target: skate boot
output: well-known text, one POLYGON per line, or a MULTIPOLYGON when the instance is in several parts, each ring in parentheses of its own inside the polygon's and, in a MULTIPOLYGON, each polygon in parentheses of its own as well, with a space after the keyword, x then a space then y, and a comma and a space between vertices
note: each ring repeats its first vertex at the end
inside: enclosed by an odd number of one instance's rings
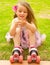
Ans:
POLYGON ((29 50, 29 56, 27 58, 28 63, 32 63, 30 62, 36 63, 40 63, 40 56, 38 56, 38 50, 36 48, 32 47, 30 47, 29 50))
POLYGON ((20 47, 15 47, 12 52, 12 55, 10 57, 10 62, 12 63, 17 62, 22 63, 23 61, 22 50, 23 49, 19 46, 20 47))

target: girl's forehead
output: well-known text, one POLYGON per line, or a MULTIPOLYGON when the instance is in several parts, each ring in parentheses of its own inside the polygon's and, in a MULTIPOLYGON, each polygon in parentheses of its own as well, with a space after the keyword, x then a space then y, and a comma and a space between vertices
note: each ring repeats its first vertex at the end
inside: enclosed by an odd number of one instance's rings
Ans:
POLYGON ((26 10, 28 9, 24 6, 20 4, 18 4, 18 9, 26 10))

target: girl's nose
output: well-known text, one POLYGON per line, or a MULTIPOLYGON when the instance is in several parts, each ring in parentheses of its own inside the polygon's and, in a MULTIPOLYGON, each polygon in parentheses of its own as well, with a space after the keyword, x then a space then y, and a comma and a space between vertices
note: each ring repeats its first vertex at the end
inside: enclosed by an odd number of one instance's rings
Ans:
POLYGON ((21 12, 21 14, 24 14, 24 12, 21 12))

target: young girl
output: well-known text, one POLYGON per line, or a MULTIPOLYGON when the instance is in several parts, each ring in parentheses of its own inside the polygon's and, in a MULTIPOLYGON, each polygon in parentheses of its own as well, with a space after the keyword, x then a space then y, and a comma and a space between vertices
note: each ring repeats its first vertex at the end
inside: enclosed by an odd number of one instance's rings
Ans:
POLYGON ((21 48, 25 48, 36 47, 41 46, 39 45, 43 42, 41 42, 43 38, 43 41, 45 39, 45 35, 41 36, 37 31, 36 21, 32 10, 30 6, 27 2, 20 2, 15 6, 13 7, 14 13, 15 11, 14 20, 13 18, 12 22, 9 33, 6 35, 7 41, 9 41, 11 37, 12 38, 13 38, 14 43, 14 47, 15 47, 19 48, 21 45, 21 48), (38 39, 39 39, 39 40, 38 41, 38 39))

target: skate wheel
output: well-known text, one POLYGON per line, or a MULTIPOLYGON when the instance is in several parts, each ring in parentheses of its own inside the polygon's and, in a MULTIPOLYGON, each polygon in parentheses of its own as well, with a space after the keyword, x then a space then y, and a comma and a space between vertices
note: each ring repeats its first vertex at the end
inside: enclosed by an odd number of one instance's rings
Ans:
POLYGON ((40 61, 40 56, 37 56, 36 63, 38 63, 39 65, 40 61))
POLYGON ((22 63, 23 61, 23 56, 21 56, 23 55, 19 56, 19 63, 22 63))
POLYGON ((14 63, 14 59, 13 56, 10 56, 10 62, 13 63, 14 63))
POLYGON ((28 63, 31 63, 32 61, 31 56, 28 56, 27 59, 28 63))

